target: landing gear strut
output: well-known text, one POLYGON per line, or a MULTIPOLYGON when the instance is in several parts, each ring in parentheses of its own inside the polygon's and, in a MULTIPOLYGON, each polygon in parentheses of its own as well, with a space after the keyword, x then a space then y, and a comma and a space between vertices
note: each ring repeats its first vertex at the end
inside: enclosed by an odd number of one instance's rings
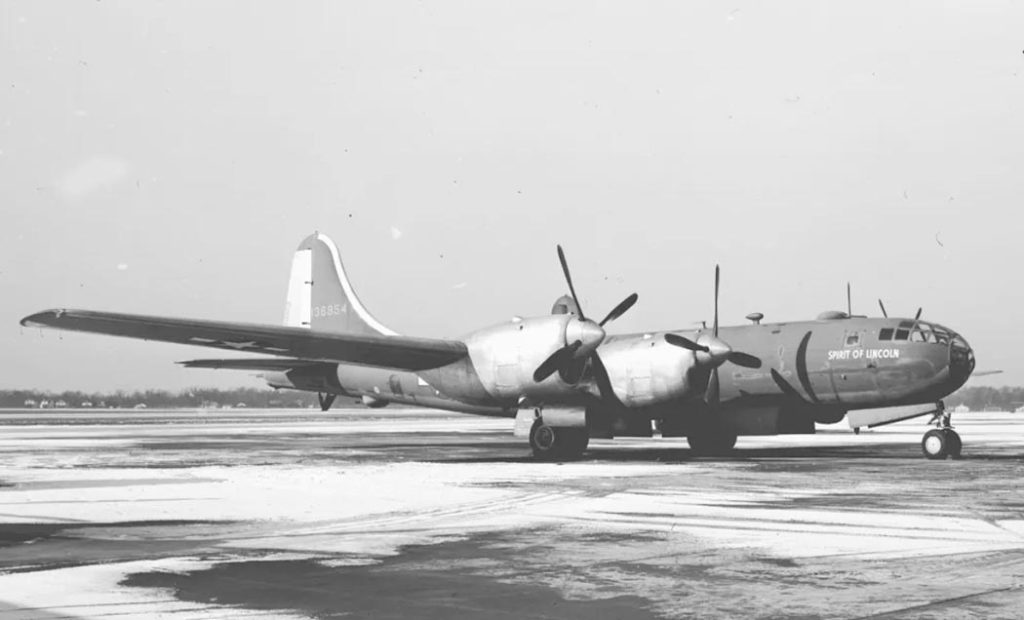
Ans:
POLYGON ((329 410, 333 404, 336 398, 337 394, 332 394, 318 393, 318 400, 322 411, 325 412, 329 410))
POLYGON ((962 440, 951 424, 951 413, 945 410, 944 403, 940 401, 933 419, 935 428, 926 432, 922 439, 922 450, 927 459, 938 460, 950 457, 956 459, 960 458, 962 449, 962 440))
POLYGON ((587 427, 554 427, 543 424, 542 419, 537 418, 530 429, 529 442, 535 458, 546 461, 565 460, 579 458, 586 449, 589 442, 589 433, 587 427))

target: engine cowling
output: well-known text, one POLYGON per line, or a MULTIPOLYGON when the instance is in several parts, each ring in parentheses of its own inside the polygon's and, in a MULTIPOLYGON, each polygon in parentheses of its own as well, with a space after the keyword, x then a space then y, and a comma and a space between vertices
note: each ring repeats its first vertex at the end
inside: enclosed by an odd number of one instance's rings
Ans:
POLYGON ((641 340, 615 341, 609 342, 601 347, 600 354, 608 373, 612 388, 619 400, 628 407, 645 407, 692 396, 691 371, 697 366, 694 352, 670 344, 660 337, 652 336, 641 340))
POLYGON ((286 371, 267 372, 262 374, 263 378, 271 387, 340 394, 345 394, 337 376, 337 364, 327 363, 317 363, 291 369, 286 371))
POLYGON ((386 407, 389 403, 389 401, 375 397, 367 395, 363 395, 361 398, 363 405, 369 408, 374 409, 386 407))

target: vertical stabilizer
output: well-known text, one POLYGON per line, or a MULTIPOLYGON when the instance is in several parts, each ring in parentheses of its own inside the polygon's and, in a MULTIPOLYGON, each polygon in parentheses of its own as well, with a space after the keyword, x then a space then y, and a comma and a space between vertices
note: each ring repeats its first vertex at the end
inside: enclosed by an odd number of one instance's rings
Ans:
POLYGON ((395 332, 382 325, 369 314, 356 295, 345 273, 337 247, 329 237, 319 233, 315 233, 302 241, 295 253, 292 263, 284 321, 285 325, 341 333, 351 333, 373 335, 395 335, 395 332))

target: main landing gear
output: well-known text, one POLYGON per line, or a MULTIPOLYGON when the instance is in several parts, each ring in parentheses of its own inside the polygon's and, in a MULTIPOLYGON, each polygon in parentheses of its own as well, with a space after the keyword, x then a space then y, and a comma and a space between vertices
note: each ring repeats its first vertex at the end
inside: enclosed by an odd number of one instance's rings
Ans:
POLYGON ((962 449, 962 440, 951 424, 951 414, 945 410, 944 405, 941 401, 933 418, 937 427, 926 432, 922 439, 922 450, 927 459, 938 460, 950 457, 956 459, 960 458, 962 449))
POLYGON ((539 417, 534 422, 529 433, 529 442, 535 458, 546 461, 565 460, 579 458, 586 449, 589 442, 589 433, 587 427, 554 427, 543 424, 539 417))
POLYGON ((692 453, 697 456, 724 456, 730 453, 734 447, 737 440, 737 433, 727 427, 711 415, 706 414, 694 422, 686 437, 692 453))
POLYGON ((326 412, 330 409, 334 402, 336 398, 337 394, 327 393, 318 393, 318 400, 322 411, 326 412))

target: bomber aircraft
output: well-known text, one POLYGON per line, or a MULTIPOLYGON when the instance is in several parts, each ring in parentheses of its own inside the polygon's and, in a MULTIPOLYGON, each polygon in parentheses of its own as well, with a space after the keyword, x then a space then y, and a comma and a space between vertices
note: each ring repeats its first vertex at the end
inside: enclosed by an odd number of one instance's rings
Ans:
POLYGON ((24 317, 20 324, 265 354, 255 358, 190 360, 185 367, 260 371, 271 386, 318 392, 322 409, 328 410, 337 396, 358 398, 372 408, 397 403, 515 419, 515 435, 528 437, 534 456, 547 460, 574 458, 586 451, 590 437, 651 436, 656 426, 664 437, 686 437, 694 454, 721 454, 733 449, 738 435, 814 434, 816 423, 837 423, 845 417, 855 430, 933 413, 935 427, 924 434, 921 448, 928 458, 958 457, 963 446, 940 400, 963 385, 975 368, 975 356, 963 337, 941 325, 913 318, 851 316, 849 311, 828 311, 811 321, 763 323, 761 313, 748 314, 749 325, 718 327, 719 270, 716 266, 714 319, 711 328, 607 336, 604 328, 638 301, 634 292, 597 322, 580 307, 562 247, 557 252, 570 294, 557 299, 549 315, 512 319, 453 340, 400 336, 374 319, 358 299, 344 270, 337 246, 326 236, 317 232, 303 240, 293 257, 283 326, 174 318, 55 308, 24 317))

